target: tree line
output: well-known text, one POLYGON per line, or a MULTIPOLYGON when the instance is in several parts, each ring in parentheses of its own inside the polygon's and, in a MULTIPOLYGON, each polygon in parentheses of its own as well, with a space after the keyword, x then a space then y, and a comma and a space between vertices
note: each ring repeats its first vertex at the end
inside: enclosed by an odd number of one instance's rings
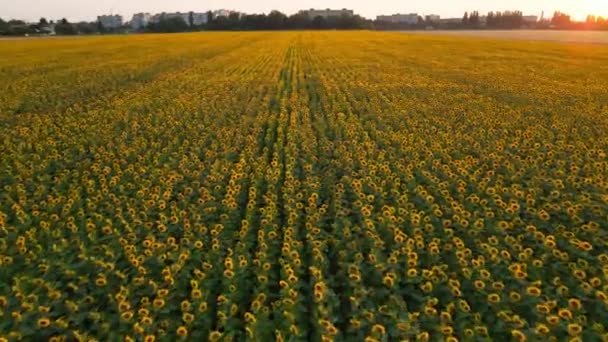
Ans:
MULTIPOLYGON (((466 12, 461 20, 453 19, 438 21, 429 21, 420 16, 415 24, 389 23, 369 20, 357 15, 325 18, 320 16, 311 19, 307 13, 297 13, 289 16, 279 11, 273 11, 268 14, 247 14, 233 13, 228 16, 222 16, 214 17, 212 13, 208 11, 208 23, 201 25, 194 25, 191 17, 189 22, 179 17, 163 18, 140 29, 139 32, 181 32, 211 30, 278 30, 331 29, 345 30, 352 29, 376 29, 380 30, 421 29, 437 28, 446 29, 517 29, 521 28, 542 29, 599 30, 608 30, 608 19, 603 17, 590 15, 583 23, 572 20, 571 16, 562 12, 555 12, 551 18, 543 18, 535 22, 526 22, 521 11, 490 12, 482 17, 478 11, 466 12)), ((19 20, 13 20, 5 21, 0 17, 0 35, 23 35, 50 34, 52 26, 54 33, 61 35, 92 34, 109 33, 125 33, 131 31, 130 27, 126 26, 111 29, 103 27, 100 22, 85 22, 71 23, 65 19, 54 22, 41 18, 38 23, 29 23, 19 20)))
POLYGON ((228 16, 220 16, 214 17, 212 13, 208 12, 208 22, 202 25, 196 26, 192 22, 188 23, 182 19, 177 17, 162 19, 156 23, 152 23, 141 30, 145 32, 180 32, 202 30, 285 30, 312 29, 373 29, 373 22, 357 15, 351 16, 331 17, 327 18, 319 16, 314 18, 310 18, 307 13, 297 13, 289 16, 279 11, 272 11, 268 14, 248 14, 232 13, 228 16))
MULTIPOLYGON (((298 13, 288 16, 278 11, 273 11, 268 14, 247 14, 233 13, 228 16, 220 16, 214 17, 212 13, 208 11, 208 22, 202 25, 194 25, 191 14, 189 22, 179 17, 161 18, 158 22, 150 23, 138 31, 142 32, 167 33, 209 30, 277 30, 332 29, 344 30, 355 29, 373 29, 373 22, 357 15, 325 18, 320 16, 311 19, 307 13, 298 13)), ((118 28, 105 28, 100 22, 88 22, 70 23, 66 18, 56 22, 48 21, 42 17, 38 23, 29 23, 19 20, 4 21, 0 17, 0 35, 24 35, 49 34, 52 26, 56 34, 61 35, 116 33, 125 33, 131 31, 130 27, 126 25, 118 28)))
POLYGON ((462 27, 474 29, 478 28, 499 29, 514 29, 525 28, 548 29, 581 30, 608 30, 608 19, 600 16, 589 15, 584 22, 576 21, 572 20, 571 16, 565 13, 558 11, 554 12, 553 16, 549 18, 540 18, 535 22, 525 22, 523 13, 520 11, 491 12, 486 15, 484 23, 480 18, 478 11, 469 13, 465 13, 462 20, 462 27))
POLYGON ((49 34, 53 32, 59 35, 93 34, 102 32, 99 23, 95 22, 85 22, 71 23, 66 19, 62 19, 56 22, 50 21, 42 17, 37 23, 27 23, 21 20, 13 20, 5 21, 0 17, 0 35, 16 35, 20 36, 27 35, 49 34))

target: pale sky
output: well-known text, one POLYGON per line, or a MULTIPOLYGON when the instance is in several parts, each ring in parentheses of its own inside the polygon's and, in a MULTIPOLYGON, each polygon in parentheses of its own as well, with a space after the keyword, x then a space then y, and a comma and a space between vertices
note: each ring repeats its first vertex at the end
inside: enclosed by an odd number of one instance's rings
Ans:
POLYGON ((237 10, 248 13, 266 13, 276 9, 288 14, 294 13, 301 9, 318 8, 348 8, 365 17, 372 18, 380 14, 407 13, 438 14, 444 17, 461 17, 465 11, 479 10, 482 14, 492 10, 521 10, 528 15, 540 15, 543 10, 546 16, 551 16, 554 10, 559 10, 571 14, 575 19, 582 20, 589 14, 608 16, 608 0, 430 0, 407 1, 403 0, 303 0, 298 1, 274 0, 0 0, 0 18, 7 19, 11 18, 36 21, 42 16, 50 20, 55 20, 65 17, 72 21, 94 21, 97 15, 114 13, 123 15, 128 21, 132 14, 138 12, 148 12, 152 13, 178 11, 204 11, 223 8, 237 10))

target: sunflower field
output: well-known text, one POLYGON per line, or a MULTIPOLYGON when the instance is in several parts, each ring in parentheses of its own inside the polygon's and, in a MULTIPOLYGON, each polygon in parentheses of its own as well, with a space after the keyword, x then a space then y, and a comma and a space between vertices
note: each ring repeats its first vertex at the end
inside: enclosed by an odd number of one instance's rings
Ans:
POLYGON ((608 341, 608 46, 527 42, 375 32, 231 33, 170 34, 0 41, 0 341, 608 341))

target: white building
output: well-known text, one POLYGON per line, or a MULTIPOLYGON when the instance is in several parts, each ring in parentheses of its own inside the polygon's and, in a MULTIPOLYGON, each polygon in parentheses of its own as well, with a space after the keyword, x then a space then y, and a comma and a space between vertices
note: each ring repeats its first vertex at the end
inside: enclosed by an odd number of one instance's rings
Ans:
POLYGON ((184 21, 187 25, 191 26, 191 18, 192 20, 192 25, 197 26, 203 25, 207 23, 209 18, 207 13, 186 12, 182 13, 182 12, 167 13, 163 12, 164 13, 156 14, 150 18, 152 23, 157 23, 163 20, 166 20, 174 18, 178 18, 184 21))
POLYGON ((121 27, 123 24, 123 20, 122 16, 118 15, 101 15, 103 16, 98 16, 98 21, 104 28, 113 29, 121 27))
POLYGON ((164 13, 155 14, 152 18, 152 22, 154 23, 158 23, 164 20, 170 20, 168 19, 178 18, 182 20, 187 24, 189 23, 189 15, 188 13, 184 13, 178 12, 170 13, 162 12, 164 13))
POLYGON ((418 14, 416 13, 411 13, 409 14, 401 14, 385 15, 377 16, 377 21, 396 24, 408 24, 413 25, 418 23, 418 14))
POLYGON ((438 23, 440 20, 441 19, 439 15, 435 15, 431 14, 433 15, 427 15, 426 14, 425 19, 427 22, 438 23))
POLYGON ((193 12, 192 15, 192 24, 195 26, 199 26, 204 25, 208 23, 208 13, 199 13, 193 12))
POLYGON ((342 9, 337 10, 327 9, 320 10, 312 9, 309 10, 304 10, 300 11, 300 14, 306 14, 311 20, 317 17, 322 17, 325 19, 331 18, 350 17, 354 16, 354 10, 342 9))
POLYGON ((538 22, 538 16, 534 15, 526 15, 528 16, 523 16, 523 20, 524 24, 534 24, 538 22))
POLYGON ((145 28, 151 21, 152 23, 152 16, 148 13, 137 13, 139 14, 134 14, 131 20, 131 27, 136 30, 139 30, 145 28))
POLYGON ((219 9, 212 12, 214 18, 223 17, 228 17, 233 13, 235 13, 235 11, 223 9, 219 9))

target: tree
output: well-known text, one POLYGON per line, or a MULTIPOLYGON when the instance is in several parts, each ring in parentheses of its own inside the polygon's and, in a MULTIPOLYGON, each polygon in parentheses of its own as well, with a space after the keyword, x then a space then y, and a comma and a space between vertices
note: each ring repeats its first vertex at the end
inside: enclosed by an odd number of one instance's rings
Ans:
POLYGON ((0 19, 0 35, 3 34, 8 34, 9 28, 9 24, 1 18, 0 19))
POLYGON ((212 18, 207 24, 205 28, 208 30, 274 30, 297 29, 368 29, 373 28, 373 23, 357 15, 353 16, 344 15, 339 17, 318 17, 311 20, 307 13, 298 13, 288 17, 280 11, 273 10, 268 15, 264 14, 258 14, 242 15, 238 13, 231 13, 228 17, 222 16, 216 18, 212 18))
MULTIPOLYGON (((517 29, 522 27, 523 21, 523 13, 520 11, 510 11, 500 12, 500 11, 495 13, 493 12, 488 13, 486 20, 486 26, 490 28, 513 29, 517 29)), ((478 26, 480 25, 479 13, 475 13, 474 16, 478 26)))
POLYGON ((269 29, 273 30, 285 28, 287 21, 287 16, 279 11, 274 10, 270 12, 270 13, 267 17, 266 23, 267 22, 266 28, 269 29))
POLYGON ((190 27, 194 27, 194 14, 191 10, 189 13, 188 21, 189 21, 188 23, 190 27))
POLYGON ((173 17, 171 18, 162 18, 159 22, 154 24, 150 24, 147 29, 153 32, 174 33, 181 32, 185 32, 189 30, 188 24, 180 17, 173 17))
POLYGON ((494 12, 490 12, 487 14, 486 21, 486 26, 489 27, 494 27, 495 25, 495 16, 494 12))
POLYGON ((310 27, 311 22, 307 14, 305 13, 298 13, 291 15, 287 20, 287 28, 294 29, 305 29, 310 27))
POLYGON ((559 11, 556 11, 551 21, 551 24, 558 28, 568 28, 571 24, 571 19, 570 15, 568 15, 559 11))
POLYGON ((101 22, 102 21, 97 21, 97 31, 100 33, 105 33, 107 31, 104 26, 101 22))
POLYGON ((9 26, 22 26, 26 25, 25 21, 22 20, 12 19, 8 21, 9 26))
POLYGON ((326 28, 326 22, 327 22, 325 18, 321 16, 317 16, 312 20, 311 27, 314 29, 321 29, 326 28))
POLYGON ((48 22, 46 18, 42 17, 41 19, 40 17, 39 24, 41 26, 47 26, 48 24, 48 22))
POLYGON ((462 23, 464 26, 468 26, 469 24, 469 16, 468 12, 465 12, 464 17, 463 15, 462 23))
POLYGON ((78 33, 83 34, 92 34, 100 32, 98 28, 98 23, 92 22, 80 22, 76 24, 75 25, 76 29, 78 33))
POLYGON ((67 19, 63 18, 60 22, 56 24, 55 28, 55 32, 60 35, 73 35, 77 34, 77 31, 75 27, 70 23, 69 23, 67 19))
MULTIPOLYGON (((427 25, 427 23, 425 19, 421 16, 419 15, 417 19, 417 21, 416 28, 420 29, 424 29, 427 25)), ((429 23, 428 23, 429 25, 431 24, 429 23)))
POLYGON ((479 13, 478 11, 473 11, 469 17, 469 26, 477 28, 479 26, 480 22, 480 18, 479 13))
POLYGON ((240 25, 241 16, 240 13, 235 12, 231 12, 228 17, 228 24, 231 29, 238 29, 240 25))

